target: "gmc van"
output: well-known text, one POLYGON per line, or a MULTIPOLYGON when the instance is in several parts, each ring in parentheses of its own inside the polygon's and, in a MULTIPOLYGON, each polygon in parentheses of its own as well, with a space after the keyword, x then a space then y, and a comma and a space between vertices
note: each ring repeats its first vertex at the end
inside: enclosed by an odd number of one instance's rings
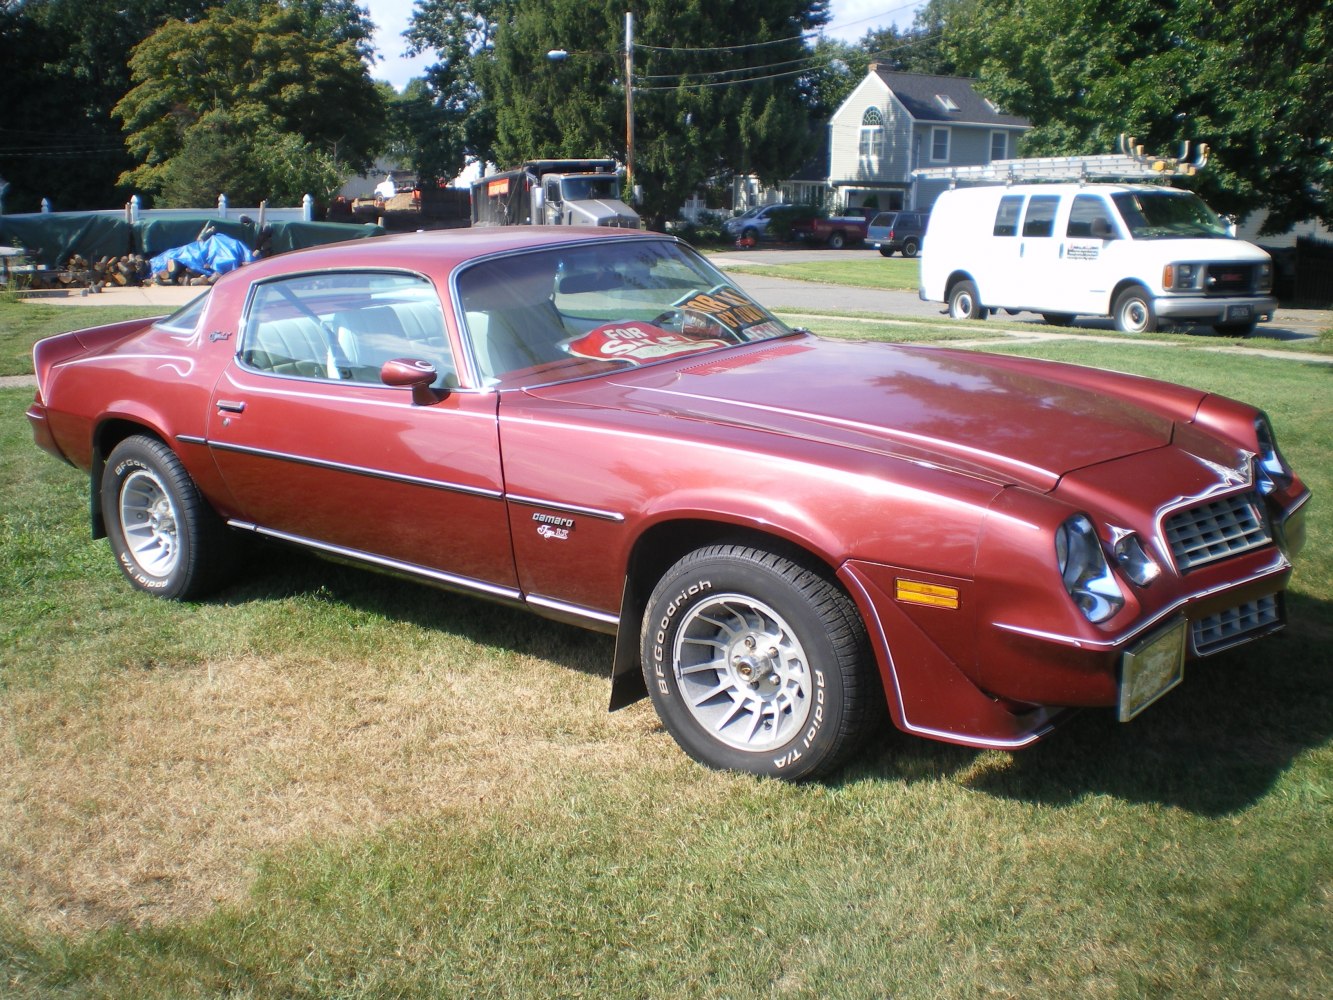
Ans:
POLYGON ((1212 325, 1220 335, 1249 336, 1257 321, 1270 319, 1277 305, 1272 293, 1272 259, 1259 248, 1231 236, 1226 225, 1194 193, 1156 185, 1062 183, 963 188, 943 192, 934 203, 926 235, 932 252, 921 259, 920 298, 947 304, 947 313, 955 319, 982 319, 993 310, 1038 312, 1050 324, 1069 325, 1078 314, 1113 318, 1118 331, 1148 334, 1163 324, 1196 323, 1212 325))

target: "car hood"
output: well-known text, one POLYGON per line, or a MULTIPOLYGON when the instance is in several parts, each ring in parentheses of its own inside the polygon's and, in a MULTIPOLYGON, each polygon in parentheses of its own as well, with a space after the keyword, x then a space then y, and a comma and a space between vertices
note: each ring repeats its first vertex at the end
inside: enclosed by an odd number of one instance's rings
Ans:
POLYGON ((618 398, 595 402, 779 434, 923 462, 999 482, 1050 491, 1067 472, 1165 446, 1171 442, 1174 420, 1191 417, 1205 394, 1148 380, 1065 365, 961 351, 831 341, 810 337, 714 354, 677 365, 654 366, 593 381, 618 398))

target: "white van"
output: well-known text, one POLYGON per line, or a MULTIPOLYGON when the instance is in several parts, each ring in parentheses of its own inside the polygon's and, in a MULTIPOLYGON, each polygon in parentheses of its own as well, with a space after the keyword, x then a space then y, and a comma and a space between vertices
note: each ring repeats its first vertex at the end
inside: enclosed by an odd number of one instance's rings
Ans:
POLYGON ((1261 249, 1231 236, 1226 225, 1195 194, 1158 185, 1060 183, 962 188, 942 192, 933 206, 925 240, 931 252, 922 258, 920 298, 947 304, 949 316, 959 319, 983 319, 990 310, 1036 311, 1052 324, 1067 325, 1078 315, 1111 316, 1121 332, 1150 333, 1163 323, 1204 323, 1225 335, 1244 336, 1274 312, 1272 259, 1261 249))

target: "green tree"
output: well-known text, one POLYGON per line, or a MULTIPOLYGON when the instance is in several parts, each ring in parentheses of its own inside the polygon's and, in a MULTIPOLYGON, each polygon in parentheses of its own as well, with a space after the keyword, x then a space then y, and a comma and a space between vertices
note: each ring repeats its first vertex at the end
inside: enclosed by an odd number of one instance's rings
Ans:
POLYGON ((1240 215, 1262 208, 1269 210, 1269 228, 1277 232, 1306 217, 1333 223, 1333 14, 1325 0, 1293 0, 1277 6, 1262 0, 983 0, 944 0, 944 48, 950 57, 979 77, 979 90, 1007 109, 1035 122, 1022 148, 1027 155, 1111 152, 1121 132, 1133 135, 1153 153, 1173 152, 1181 140, 1206 141, 1214 150, 1213 161, 1192 183, 1220 211, 1240 215))
POLYGON ((170 20, 136 47, 129 62, 134 86, 112 110, 123 121, 129 149, 143 162, 123 176, 121 181, 161 193, 166 201, 196 203, 205 183, 239 201, 297 199, 306 191, 326 199, 344 175, 366 169, 384 139, 384 99, 371 81, 363 58, 365 35, 339 18, 321 18, 331 8, 315 2, 283 5, 239 2, 215 9, 196 21, 170 20))
MULTIPOLYGON (((652 0, 627 5, 636 12, 634 68, 635 182, 642 188, 646 215, 659 220, 673 212, 708 179, 728 172, 752 173, 771 183, 790 177, 819 147, 823 120, 812 120, 810 108, 818 105, 818 59, 805 39, 828 20, 827 0, 717 0, 689 3, 652 0)), ((495 111, 495 161, 507 164, 534 157, 569 155, 625 155, 624 0, 527 0, 502 7, 490 55, 478 66, 478 78, 495 111), (571 51, 568 60, 552 64, 545 55, 554 48, 571 51)))
POLYGON ((5 103, 0 119, 0 173, 14 184, 5 206, 7 211, 33 211, 43 196, 51 198, 58 209, 108 208, 124 200, 116 185, 117 176, 133 165, 109 110, 131 85, 127 65, 130 49, 170 17, 196 17, 210 5, 192 0, 0 0, 0 66, 4 67, 5 103))

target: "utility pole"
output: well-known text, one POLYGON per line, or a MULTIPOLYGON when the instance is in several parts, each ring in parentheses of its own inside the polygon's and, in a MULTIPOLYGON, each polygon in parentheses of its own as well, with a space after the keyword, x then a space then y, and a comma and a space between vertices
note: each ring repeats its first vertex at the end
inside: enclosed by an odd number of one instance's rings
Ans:
POLYGON ((625 45, 624 52, 626 115, 626 185, 628 189, 630 202, 634 202, 634 116, 633 93, 633 14, 627 10, 625 17, 625 45))

